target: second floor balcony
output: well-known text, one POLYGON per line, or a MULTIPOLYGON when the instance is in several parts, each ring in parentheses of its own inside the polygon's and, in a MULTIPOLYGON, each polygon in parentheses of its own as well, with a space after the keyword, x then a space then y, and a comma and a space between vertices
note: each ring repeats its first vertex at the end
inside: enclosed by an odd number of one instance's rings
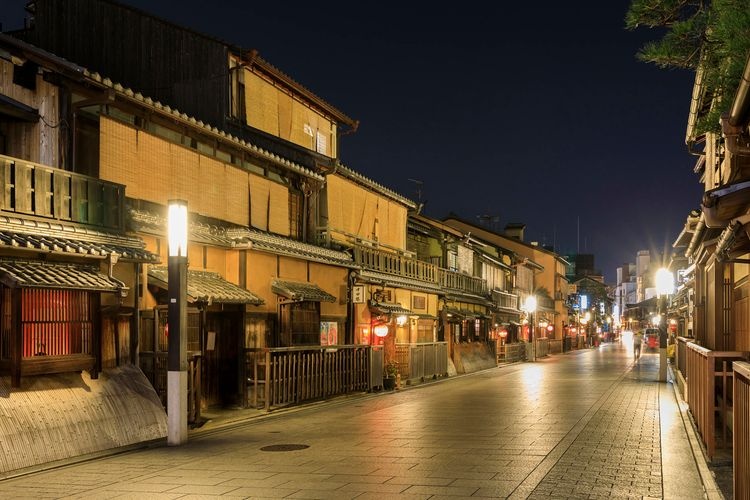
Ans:
POLYGON ((356 244, 353 248, 353 255, 354 263, 363 269, 421 281, 439 286, 443 290, 466 293, 482 296, 488 296, 489 292, 486 280, 476 277, 438 267, 437 265, 394 252, 356 244))
POLYGON ((471 276, 458 272, 440 268, 439 273, 440 278, 439 283, 441 287, 445 289, 471 293, 471 294, 484 296, 488 295, 488 289, 486 280, 476 277, 471 276))
POLYGON ((118 230, 124 229, 124 211, 125 187, 122 185, 11 157, 0 155, 0 180, 2 187, 0 194, 0 212, 34 216, 96 226, 101 229, 118 230))
POLYGON ((511 293, 501 290, 494 289, 496 290, 492 290, 492 299, 497 307, 504 310, 517 311, 519 310, 519 297, 517 294, 511 293))
POLYGON ((353 252, 354 263, 364 269, 437 284, 438 282, 438 268, 436 265, 393 252, 365 246, 361 245, 354 245, 353 252))

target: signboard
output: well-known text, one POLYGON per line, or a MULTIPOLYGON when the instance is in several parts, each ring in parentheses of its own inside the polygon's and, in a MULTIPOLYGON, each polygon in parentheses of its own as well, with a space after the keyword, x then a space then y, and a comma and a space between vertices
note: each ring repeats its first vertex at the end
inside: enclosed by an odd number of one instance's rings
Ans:
POLYGON ((588 296, 586 295, 580 295, 580 306, 581 310, 587 310, 589 306, 588 301, 588 296))
POLYGON ((351 295, 352 297, 352 303, 365 303, 365 289, 364 285, 358 285, 352 287, 351 295))

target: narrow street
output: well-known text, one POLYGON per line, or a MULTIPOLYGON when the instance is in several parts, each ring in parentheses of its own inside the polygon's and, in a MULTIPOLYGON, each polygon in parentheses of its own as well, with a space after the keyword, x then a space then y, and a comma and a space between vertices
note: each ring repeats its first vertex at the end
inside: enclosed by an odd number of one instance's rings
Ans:
MULTIPOLYGON (((187 446, 178 447, 159 446, 81 463, 0 482, 0 498, 193 498, 219 496, 254 498, 550 498, 705 498, 699 472, 671 385, 656 383, 658 354, 646 350, 638 363, 633 363, 631 350, 620 344, 606 344, 599 348, 549 357, 534 363, 514 364, 398 391, 343 399, 256 418, 239 425, 192 435, 187 446)), ((707 498, 717 498, 710 488, 707 498)))

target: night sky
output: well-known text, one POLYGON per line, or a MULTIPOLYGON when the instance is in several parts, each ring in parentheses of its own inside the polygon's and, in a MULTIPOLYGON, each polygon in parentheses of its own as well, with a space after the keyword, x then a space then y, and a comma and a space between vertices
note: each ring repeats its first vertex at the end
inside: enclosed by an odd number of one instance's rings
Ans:
MULTIPOLYGON (((659 37, 655 29, 624 30, 624 17, 630 1, 543 2, 493 2, 461 2, 447 8, 409 2, 271 2, 183 0, 123 0, 154 15, 246 48, 255 48, 263 58, 360 123, 357 133, 341 137, 340 154, 343 164, 415 201, 425 202, 424 214, 440 219, 452 212, 469 221, 487 220, 498 230, 510 222, 525 222, 527 240, 554 246, 559 253, 594 253, 598 268, 613 285, 616 267, 634 260, 638 249, 669 250, 691 209, 698 208, 702 189, 694 169, 696 157, 689 154, 684 142, 693 78, 689 71, 665 70, 636 60, 635 54, 645 41, 659 37)), ((0 18, 4 31, 22 26, 24 0, 2 0, 0 18)))

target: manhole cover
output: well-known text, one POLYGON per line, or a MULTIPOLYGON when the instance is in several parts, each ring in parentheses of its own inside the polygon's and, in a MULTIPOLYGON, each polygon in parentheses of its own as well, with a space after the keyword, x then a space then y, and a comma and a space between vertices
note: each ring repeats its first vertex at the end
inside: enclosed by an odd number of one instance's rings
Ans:
POLYGON ((309 448, 309 445, 299 444, 280 444, 276 445, 272 445, 266 446, 261 448, 261 451, 277 452, 290 451, 300 450, 304 449, 309 448))

